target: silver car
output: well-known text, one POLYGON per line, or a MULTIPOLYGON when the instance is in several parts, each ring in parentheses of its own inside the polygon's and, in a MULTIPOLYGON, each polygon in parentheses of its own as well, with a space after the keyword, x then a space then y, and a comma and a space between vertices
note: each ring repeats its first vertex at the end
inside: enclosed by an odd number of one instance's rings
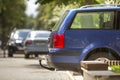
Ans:
POLYGON ((30 32, 27 37, 24 43, 25 47, 24 51, 25 53, 25 58, 29 58, 30 55, 33 54, 37 57, 39 54, 46 54, 48 51, 48 42, 49 36, 51 32, 49 31, 42 31, 38 30, 34 30, 30 32))

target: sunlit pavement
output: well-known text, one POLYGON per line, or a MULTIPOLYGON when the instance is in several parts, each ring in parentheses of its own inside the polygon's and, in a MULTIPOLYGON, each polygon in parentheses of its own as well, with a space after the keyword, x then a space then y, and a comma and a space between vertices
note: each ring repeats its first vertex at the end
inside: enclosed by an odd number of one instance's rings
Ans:
POLYGON ((4 59, 4 57, 3 53, 0 53, 0 80, 83 80, 82 77, 83 76, 77 75, 74 76, 70 73, 72 72, 66 71, 52 71, 42 68, 39 64, 39 60, 37 58, 27 59, 24 58, 24 55, 14 55, 14 57, 12 58, 8 58, 6 54, 4 59))
POLYGON ((64 72, 58 71, 54 72, 56 71, 51 71, 43 68, 41 67, 40 66, 38 62, 38 60, 28 59, 28 60, 21 58, 0 58, 0 80, 67 80, 68 75, 64 72))

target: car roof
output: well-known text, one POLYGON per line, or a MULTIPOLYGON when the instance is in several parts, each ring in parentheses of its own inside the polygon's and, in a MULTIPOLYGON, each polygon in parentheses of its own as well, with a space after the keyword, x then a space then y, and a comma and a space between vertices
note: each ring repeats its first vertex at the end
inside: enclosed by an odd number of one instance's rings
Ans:
POLYGON ((71 9, 70 11, 101 11, 101 10, 105 11, 116 10, 120 10, 120 5, 109 5, 104 4, 100 5, 89 5, 83 6, 79 8, 75 9, 71 9))
POLYGON ((38 32, 41 33, 50 33, 50 31, 44 30, 32 30, 31 33, 37 32, 36 33, 38 32))
POLYGON ((18 30, 14 30, 17 31, 31 31, 31 29, 16 29, 18 30))

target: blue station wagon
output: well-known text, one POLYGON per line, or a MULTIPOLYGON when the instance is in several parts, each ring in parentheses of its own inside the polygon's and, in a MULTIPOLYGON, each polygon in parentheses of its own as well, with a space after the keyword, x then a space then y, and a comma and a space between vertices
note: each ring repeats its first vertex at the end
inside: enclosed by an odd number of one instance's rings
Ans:
POLYGON ((80 62, 86 60, 94 60, 99 59, 103 60, 107 59, 112 60, 120 60, 120 9, 119 5, 87 5, 89 6, 84 6, 76 9, 72 9, 65 12, 65 13, 54 27, 50 36, 49 47, 49 52, 47 56, 46 56, 48 63, 49 66, 57 69, 64 70, 70 70, 75 71, 80 69, 80 62))

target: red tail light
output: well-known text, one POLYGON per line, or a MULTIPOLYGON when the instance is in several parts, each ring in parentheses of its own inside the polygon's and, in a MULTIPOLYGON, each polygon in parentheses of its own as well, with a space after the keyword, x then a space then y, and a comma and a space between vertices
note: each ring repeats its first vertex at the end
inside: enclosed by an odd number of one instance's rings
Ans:
POLYGON ((53 41, 53 47, 56 48, 64 48, 64 34, 54 34, 53 41))
POLYGON ((27 41, 26 40, 25 45, 31 45, 32 43, 32 41, 27 41))

